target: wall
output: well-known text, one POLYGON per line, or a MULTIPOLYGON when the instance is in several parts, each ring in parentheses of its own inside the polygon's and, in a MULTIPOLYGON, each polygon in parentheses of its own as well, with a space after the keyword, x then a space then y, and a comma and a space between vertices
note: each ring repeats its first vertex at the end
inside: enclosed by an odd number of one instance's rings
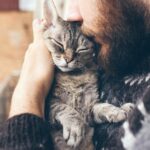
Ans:
MULTIPOLYGON (((54 0, 54 2, 57 8, 57 10, 61 16, 62 17, 63 17, 64 11, 66 0, 54 0)), ((42 11, 42 2, 43 4, 42 0, 36 0, 35 16, 37 19, 37 17, 40 18, 42 18, 42 14, 43 16, 42 11)), ((48 0, 50 1, 52 0, 48 0)))
POLYGON ((31 11, 35 10, 37 1, 43 1, 41 0, 19 0, 19 9, 23 11, 31 11), (28 2, 27 3, 27 1, 28 1, 28 2))
POLYGON ((20 0, 0 0, 0 10, 6 10, 4 11, 9 10, 19 10, 19 5, 18 1, 20 0))
POLYGON ((32 18, 33 16, 31 12, 0 12, 0 61, 0 81, 2 80, 9 75, 12 71, 16 69, 20 69, 23 59, 24 54, 26 49, 28 45, 32 40, 32 18))

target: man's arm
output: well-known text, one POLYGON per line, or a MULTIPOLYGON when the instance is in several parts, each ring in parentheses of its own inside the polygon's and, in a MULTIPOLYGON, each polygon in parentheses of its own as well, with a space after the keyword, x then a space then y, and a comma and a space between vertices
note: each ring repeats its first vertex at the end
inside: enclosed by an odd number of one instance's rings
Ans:
POLYGON ((24 60, 20 77, 12 98, 11 108, 10 111, 9 118, 3 125, 1 129, 0 136, 0 149, 5 150, 48 150, 52 149, 52 145, 51 141, 49 128, 47 124, 43 119, 44 109, 44 101, 51 86, 53 80, 54 66, 50 54, 47 49, 44 43, 42 36, 44 24, 44 21, 36 20, 33 24, 34 41, 29 47, 26 53, 24 60))

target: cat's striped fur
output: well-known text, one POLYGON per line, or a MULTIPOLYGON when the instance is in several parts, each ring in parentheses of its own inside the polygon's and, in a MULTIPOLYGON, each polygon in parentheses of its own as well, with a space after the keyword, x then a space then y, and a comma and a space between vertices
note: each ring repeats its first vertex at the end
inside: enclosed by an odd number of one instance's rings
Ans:
POLYGON ((50 124, 52 129, 51 132, 53 138, 55 150, 70 150, 74 149, 79 150, 92 150, 94 149, 92 141, 93 131, 94 130, 93 126, 95 123, 112 122, 119 122, 126 119, 126 112, 131 104, 129 104, 124 107, 120 108, 110 104, 106 103, 101 103, 99 96, 98 73, 98 68, 96 62, 96 48, 94 43, 81 32, 79 24, 75 22, 71 23, 64 21, 57 15, 56 10, 51 13, 56 13, 52 17, 56 16, 56 18, 50 19, 48 15, 51 14, 47 0, 45 0, 44 6, 45 18, 49 24, 49 28, 45 32, 44 36, 47 46, 50 51, 55 64, 60 70, 56 71, 54 87, 53 88, 49 100, 48 108, 49 112, 50 124))

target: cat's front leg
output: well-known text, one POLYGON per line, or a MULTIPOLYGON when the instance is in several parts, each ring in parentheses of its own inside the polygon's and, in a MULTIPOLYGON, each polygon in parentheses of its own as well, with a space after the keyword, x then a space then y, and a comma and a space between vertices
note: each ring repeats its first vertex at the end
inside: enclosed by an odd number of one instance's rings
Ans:
POLYGON ((67 116, 65 116, 61 119, 60 120, 63 127, 63 136, 66 141, 67 141, 67 145, 71 146, 76 147, 79 145, 84 136, 85 129, 84 127, 84 123, 81 118, 76 116, 72 116, 70 117, 66 115, 67 116))
POLYGON ((112 122, 116 123, 115 122, 125 121, 123 120, 127 119, 127 113, 129 112, 127 112, 121 108, 115 106, 111 104, 105 103, 101 103, 99 104, 95 104, 93 107, 92 112, 94 120, 97 123, 112 122))
POLYGON ((74 147, 77 147, 80 143, 84 137, 85 135, 85 125, 83 120, 81 116, 76 110, 69 106, 65 104, 55 103, 51 108, 52 108, 53 119, 54 119, 59 123, 62 125, 63 129, 63 136, 67 143, 67 145, 74 147))

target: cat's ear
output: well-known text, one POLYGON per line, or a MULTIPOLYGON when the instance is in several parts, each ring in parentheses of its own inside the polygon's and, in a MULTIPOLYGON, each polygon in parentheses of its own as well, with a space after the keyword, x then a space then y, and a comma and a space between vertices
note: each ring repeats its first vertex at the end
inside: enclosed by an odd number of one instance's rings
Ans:
POLYGON ((53 1, 54 0, 43 0, 43 15, 48 25, 54 24, 54 25, 59 22, 63 20, 62 19, 59 15, 57 11, 56 7, 53 1))

